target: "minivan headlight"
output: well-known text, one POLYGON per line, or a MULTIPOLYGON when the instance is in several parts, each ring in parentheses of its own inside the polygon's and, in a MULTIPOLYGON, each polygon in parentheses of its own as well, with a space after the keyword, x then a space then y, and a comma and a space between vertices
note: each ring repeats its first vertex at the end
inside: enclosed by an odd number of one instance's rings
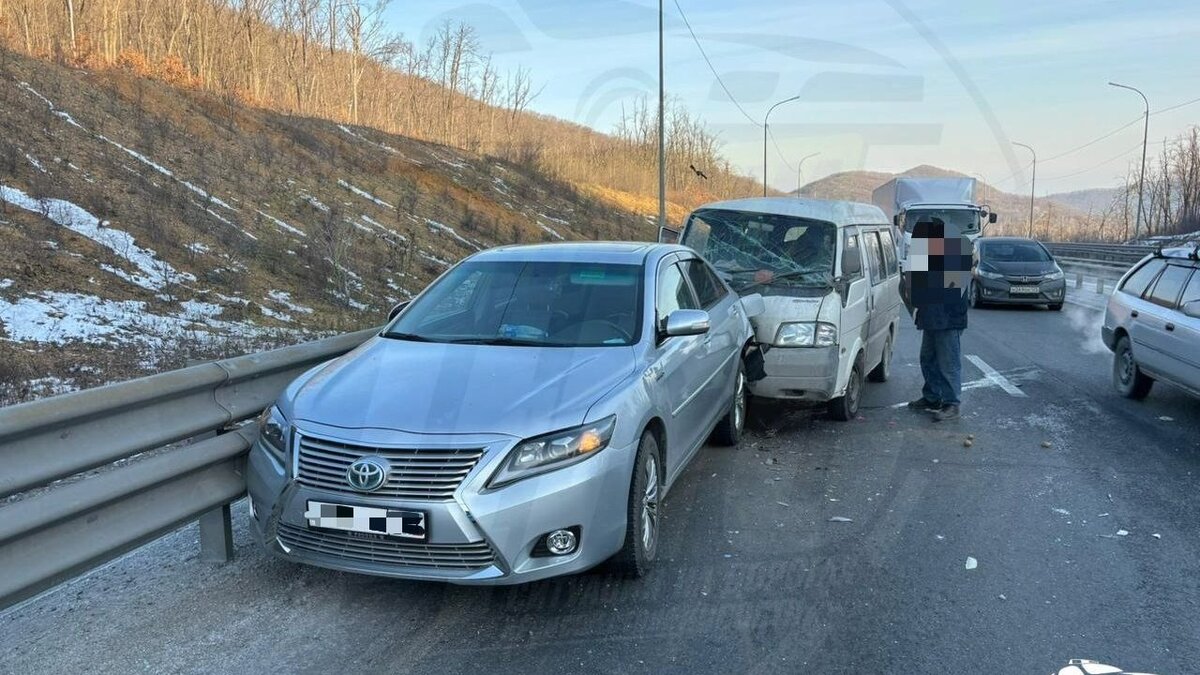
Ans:
POLYGON ((604 449, 610 441, 615 427, 615 414, 599 421, 525 440, 520 443, 510 451, 498 470, 489 481, 488 486, 494 488, 510 484, 519 480, 565 467, 582 461, 604 449))
POLYGON ((259 441, 267 451, 283 464, 285 459, 290 429, 289 423, 276 406, 272 406, 259 415, 258 421, 260 428, 259 441))
POLYGON ((833 324, 824 322, 789 322, 780 324, 774 342, 774 346, 785 347, 827 347, 835 345, 837 341, 837 329, 833 324))

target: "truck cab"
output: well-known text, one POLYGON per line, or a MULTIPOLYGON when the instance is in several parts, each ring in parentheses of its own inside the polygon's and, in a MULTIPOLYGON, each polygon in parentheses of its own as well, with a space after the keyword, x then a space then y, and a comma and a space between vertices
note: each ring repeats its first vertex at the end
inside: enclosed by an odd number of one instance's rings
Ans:
POLYGON ((941 222, 954 228, 960 234, 973 241, 979 237, 987 224, 996 222, 996 215, 985 205, 978 204, 975 197, 976 183, 975 178, 896 178, 874 190, 872 201, 892 220, 901 268, 905 268, 913 229, 919 221, 941 222))

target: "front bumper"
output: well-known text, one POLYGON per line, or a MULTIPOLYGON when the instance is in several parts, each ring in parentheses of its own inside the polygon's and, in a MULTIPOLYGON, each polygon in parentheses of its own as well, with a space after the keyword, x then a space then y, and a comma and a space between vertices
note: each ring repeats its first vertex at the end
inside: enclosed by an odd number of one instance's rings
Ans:
MULTIPOLYGON (((619 550, 624 541, 628 495, 636 446, 607 448, 583 462, 493 490, 486 489, 486 482, 518 439, 495 437, 456 438, 456 444, 484 443, 486 452, 448 501, 383 498, 355 492, 313 488, 295 479, 298 467, 294 442, 287 469, 258 443, 251 449, 247 471, 252 531, 269 552, 288 560, 337 570, 398 578, 485 585, 515 584, 582 571, 603 562, 619 550), (360 535, 310 527, 304 516, 308 500, 425 512, 428 541, 419 543, 372 535, 360 535), (575 526, 580 530, 579 548, 565 557, 534 556, 534 547, 547 532, 575 526)), ((419 440, 397 433, 394 446, 430 446, 428 435, 419 440)), ((359 443, 362 438, 344 438, 359 432, 341 429, 337 440, 359 443)))
POLYGON ((1033 281, 1027 282, 1004 279, 990 279, 975 275, 974 280, 980 293, 980 297, 984 302, 1000 304, 1021 304, 1030 305, 1059 304, 1064 302, 1066 290, 1066 279, 1043 281, 1033 281), (1011 289, 1015 286, 1038 287, 1038 292, 1034 294, 1013 294, 1011 289))
POLYGON ((836 388, 838 369, 838 347, 768 347, 763 354, 763 370, 766 376, 748 383, 751 395, 765 398, 823 402, 831 399, 836 388))

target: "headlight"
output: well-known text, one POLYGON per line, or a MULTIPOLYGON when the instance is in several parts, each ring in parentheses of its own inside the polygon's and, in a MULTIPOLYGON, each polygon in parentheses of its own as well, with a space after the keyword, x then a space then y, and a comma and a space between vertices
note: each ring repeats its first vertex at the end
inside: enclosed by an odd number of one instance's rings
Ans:
POLYGON ((488 485, 493 488, 513 483, 522 479, 572 465, 592 456, 607 447, 615 427, 615 416, 610 416, 600 421, 530 439, 524 440, 511 450, 499 469, 491 478, 488 485))
POLYGON ((986 270, 981 267, 977 269, 978 275, 984 278, 998 280, 1004 280, 1004 275, 986 270))
POLYGON ((286 466, 285 460, 287 452, 290 425, 276 406, 272 406, 266 410, 259 416, 260 432, 259 440, 265 449, 286 466))
POLYGON ((837 329, 833 324, 822 322, 791 322, 780 324, 774 342, 774 346, 787 347, 826 347, 835 345, 837 341, 837 329))
POLYGON ((1045 279, 1051 281, 1063 279, 1065 277, 1065 273, 1061 269, 1056 267, 1055 271, 1051 272, 1050 274, 1046 275, 1045 279))

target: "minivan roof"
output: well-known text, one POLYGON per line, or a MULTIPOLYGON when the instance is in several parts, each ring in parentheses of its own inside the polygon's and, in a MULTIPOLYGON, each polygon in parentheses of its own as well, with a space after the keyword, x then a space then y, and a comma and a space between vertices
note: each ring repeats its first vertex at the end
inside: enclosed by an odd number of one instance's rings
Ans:
POLYGON ((730 200, 706 204, 696 210, 717 209, 788 216, 830 222, 839 227, 855 225, 890 225, 890 221, 878 207, 869 204, 847 201, 822 200, 782 197, 771 198, 750 198, 730 200))

